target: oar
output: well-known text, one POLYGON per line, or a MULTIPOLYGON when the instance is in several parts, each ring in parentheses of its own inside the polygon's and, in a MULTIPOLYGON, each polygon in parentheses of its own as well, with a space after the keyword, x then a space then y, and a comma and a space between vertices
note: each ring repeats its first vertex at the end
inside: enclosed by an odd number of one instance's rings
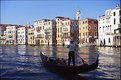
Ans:
POLYGON ((77 50, 76 54, 82 61, 83 64, 86 64, 83 58, 82 58, 78 55, 78 51, 77 50))
POLYGON ((79 56, 79 58, 81 58, 83 64, 86 64, 84 60, 83 61, 83 57, 82 59, 78 54, 79 52, 78 53, 79 46, 76 41, 75 43, 75 47, 76 45, 75 51, 77 56, 79 56))
POLYGON ((83 58, 79 57, 82 59, 83 64, 86 64, 83 58))

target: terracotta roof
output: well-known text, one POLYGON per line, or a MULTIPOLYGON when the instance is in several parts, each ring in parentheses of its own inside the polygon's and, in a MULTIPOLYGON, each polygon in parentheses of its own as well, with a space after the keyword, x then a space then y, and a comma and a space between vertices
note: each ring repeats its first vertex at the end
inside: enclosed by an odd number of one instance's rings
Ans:
POLYGON ((90 18, 85 18, 84 21, 85 19, 92 20, 96 20, 98 19, 90 18))
POLYGON ((12 24, 0 24, 1 28, 2 27, 12 26, 12 24))
POLYGON ((21 26, 23 25, 11 24, 0 24, 1 27, 13 26, 21 26))
POLYGON ((69 20, 71 18, 61 17, 63 16, 58 16, 55 18, 59 18, 63 20, 69 20))

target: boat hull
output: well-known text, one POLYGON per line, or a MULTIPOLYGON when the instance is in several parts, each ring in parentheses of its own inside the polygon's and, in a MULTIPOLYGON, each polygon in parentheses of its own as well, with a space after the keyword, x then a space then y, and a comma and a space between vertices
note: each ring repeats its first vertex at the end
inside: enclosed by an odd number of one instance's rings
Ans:
MULTIPOLYGON (((50 70, 51 71, 56 73, 65 75, 69 74, 73 74, 74 75, 75 74, 84 73, 94 70, 98 67, 98 57, 97 55, 97 60, 92 64, 91 65, 85 64, 78 66, 71 66, 63 65, 59 65, 53 62, 47 61, 46 59, 50 57, 48 57, 46 56, 41 53, 40 54, 42 61, 42 62, 46 69, 50 70)), ((52 58, 50 58, 50 59, 51 59, 52 58)), ((53 61, 54 61, 54 60, 53 59, 53 61)))

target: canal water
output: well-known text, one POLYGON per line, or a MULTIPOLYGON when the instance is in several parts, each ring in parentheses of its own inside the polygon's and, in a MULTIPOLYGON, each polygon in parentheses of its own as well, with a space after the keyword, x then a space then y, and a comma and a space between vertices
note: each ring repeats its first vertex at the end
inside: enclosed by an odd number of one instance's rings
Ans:
POLYGON ((45 69, 42 65, 42 63, 39 55, 40 51, 41 51, 47 55, 47 56, 51 56, 68 59, 67 52, 68 54, 68 50, 65 45, 64 47, 62 46, 55 47, 49 46, 30 46, 20 45, 16 46, 8 45, 0 45, 0 80, 120 80, 120 67, 121 69, 120 62, 121 48, 103 47, 80 47, 79 50, 79 56, 84 59, 84 61, 88 63, 88 64, 92 64, 96 59, 97 55, 99 55, 99 65, 97 69, 93 71, 75 76, 71 76, 68 78, 60 76, 45 69))

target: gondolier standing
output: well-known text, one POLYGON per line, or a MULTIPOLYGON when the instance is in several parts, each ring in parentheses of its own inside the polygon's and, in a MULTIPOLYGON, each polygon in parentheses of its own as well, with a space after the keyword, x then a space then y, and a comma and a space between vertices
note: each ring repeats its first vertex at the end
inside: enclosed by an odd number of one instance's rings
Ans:
POLYGON ((70 44, 66 47, 69 48, 68 58, 69 56, 68 61, 68 65, 69 67, 72 59, 73 65, 74 67, 75 65, 75 53, 76 47, 73 41, 70 41, 70 44))

